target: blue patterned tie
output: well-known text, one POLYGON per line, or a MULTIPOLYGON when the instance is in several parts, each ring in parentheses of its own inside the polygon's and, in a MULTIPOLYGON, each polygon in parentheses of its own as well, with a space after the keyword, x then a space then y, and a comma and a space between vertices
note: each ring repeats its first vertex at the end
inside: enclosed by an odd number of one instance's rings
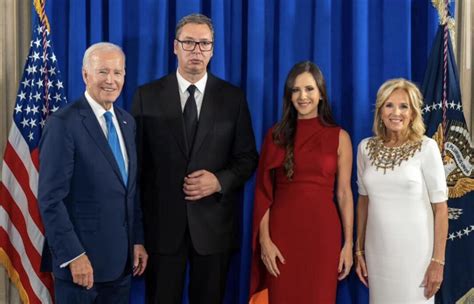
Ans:
POLYGON ((109 145, 111 149, 121 173, 123 180, 125 185, 127 185, 128 175, 126 171, 125 164, 121 149, 119 140, 112 118, 112 113, 108 111, 104 113, 105 122, 106 121, 108 136, 107 135, 109 145))

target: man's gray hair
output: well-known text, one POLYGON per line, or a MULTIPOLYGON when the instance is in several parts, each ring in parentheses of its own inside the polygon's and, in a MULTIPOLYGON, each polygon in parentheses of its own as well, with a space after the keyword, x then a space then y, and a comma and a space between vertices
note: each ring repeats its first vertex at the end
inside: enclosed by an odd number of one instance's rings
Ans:
POLYGON ((176 29, 175 38, 178 39, 182 29, 186 24, 203 24, 207 25, 210 29, 213 41, 214 39, 214 30, 212 22, 212 20, 208 17, 202 14, 196 13, 194 13, 183 17, 178 23, 176 27, 176 29))
POLYGON ((91 45, 85 52, 83 58, 82 69, 87 69, 90 63, 90 60, 95 51, 117 51, 122 54, 125 64, 125 55, 121 47, 112 43, 108 42, 101 42, 91 45))

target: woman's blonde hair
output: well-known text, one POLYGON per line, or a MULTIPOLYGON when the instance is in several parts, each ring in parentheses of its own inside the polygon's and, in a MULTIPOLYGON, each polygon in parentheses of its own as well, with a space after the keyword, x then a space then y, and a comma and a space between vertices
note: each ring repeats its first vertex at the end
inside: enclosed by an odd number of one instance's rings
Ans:
POLYGON ((413 116, 408 128, 407 138, 410 140, 420 140, 423 136, 425 132, 425 127, 422 116, 421 111, 423 104, 423 98, 421 92, 415 84, 403 78, 397 78, 395 79, 391 79, 382 84, 377 93, 373 126, 373 131, 375 136, 383 140, 387 140, 387 135, 386 128, 381 117, 381 110, 387 100, 394 91, 399 89, 403 90, 407 93, 410 107, 411 107, 413 116))

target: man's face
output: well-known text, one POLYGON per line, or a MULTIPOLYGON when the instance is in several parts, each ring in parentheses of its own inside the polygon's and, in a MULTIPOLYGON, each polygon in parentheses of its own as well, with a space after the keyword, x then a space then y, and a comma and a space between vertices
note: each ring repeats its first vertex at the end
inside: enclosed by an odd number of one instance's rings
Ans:
POLYGON ((202 52, 198 44, 193 51, 185 51, 182 46, 182 45, 178 40, 183 41, 206 42, 212 42, 213 37, 210 28, 205 24, 200 24, 188 23, 182 27, 179 37, 174 41, 174 53, 176 54, 178 61, 178 68, 181 75, 186 78, 196 78, 198 79, 206 73, 207 66, 213 54, 213 50, 202 52))
POLYGON ((112 103, 119 97, 124 83, 125 71, 125 65, 122 53, 116 50, 101 50, 99 49, 92 54, 88 64, 82 69, 83 78, 86 85, 86 89, 90 96, 98 103, 107 110, 111 107, 112 103))

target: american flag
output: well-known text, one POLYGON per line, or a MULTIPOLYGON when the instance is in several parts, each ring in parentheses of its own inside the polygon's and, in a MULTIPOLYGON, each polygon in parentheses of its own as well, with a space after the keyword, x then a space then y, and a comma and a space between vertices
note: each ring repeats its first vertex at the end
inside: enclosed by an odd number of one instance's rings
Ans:
POLYGON ((37 202, 38 172, 39 165, 38 154, 38 145, 46 119, 50 113, 54 112, 67 103, 51 40, 48 21, 44 11, 44 1, 34 0, 37 13, 37 25, 33 30, 29 53, 19 87, 13 114, 13 120, 9 135, 2 166, 2 178, 0 184, 0 261, 8 272, 10 278, 17 288, 23 303, 53 303, 53 282, 51 274, 40 272, 41 258, 44 240, 44 230, 41 220, 37 202))

